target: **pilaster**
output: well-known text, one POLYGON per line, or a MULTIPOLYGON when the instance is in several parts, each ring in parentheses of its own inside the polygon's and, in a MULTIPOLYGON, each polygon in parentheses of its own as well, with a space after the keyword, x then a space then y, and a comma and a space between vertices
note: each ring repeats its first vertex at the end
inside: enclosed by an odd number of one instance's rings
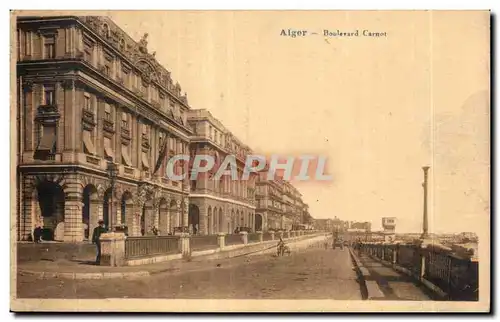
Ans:
POLYGON ((82 206, 83 208, 82 195, 82 186, 77 177, 73 175, 66 177, 65 191, 64 189, 65 194, 64 217, 64 242, 79 242, 83 241, 82 206))

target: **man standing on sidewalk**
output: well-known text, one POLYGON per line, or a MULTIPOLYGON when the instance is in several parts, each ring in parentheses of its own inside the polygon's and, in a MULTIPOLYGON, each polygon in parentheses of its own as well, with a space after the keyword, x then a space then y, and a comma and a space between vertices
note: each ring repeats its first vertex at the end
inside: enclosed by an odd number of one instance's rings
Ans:
POLYGON ((92 238, 92 243, 96 244, 97 252, 96 261, 96 265, 99 265, 100 263, 101 254, 100 235, 107 232, 104 226, 104 221, 99 219, 98 223, 98 227, 94 228, 92 238))

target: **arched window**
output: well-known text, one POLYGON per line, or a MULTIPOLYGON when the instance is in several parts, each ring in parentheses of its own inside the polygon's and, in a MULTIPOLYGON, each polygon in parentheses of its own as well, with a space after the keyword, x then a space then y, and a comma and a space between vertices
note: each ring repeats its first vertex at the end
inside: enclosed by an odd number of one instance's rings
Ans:
POLYGON ((104 34, 106 38, 110 38, 110 29, 108 25, 106 24, 103 25, 104 34))

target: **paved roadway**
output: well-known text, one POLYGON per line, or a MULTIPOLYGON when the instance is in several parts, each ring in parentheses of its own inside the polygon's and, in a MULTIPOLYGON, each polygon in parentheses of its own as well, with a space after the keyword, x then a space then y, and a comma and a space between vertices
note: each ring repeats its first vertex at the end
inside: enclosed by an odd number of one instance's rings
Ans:
POLYGON ((30 276, 18 275, 18 297, 23 298, 171 298, 198 299, 325 299, 348 300, 361 300, 361 293, 347 248, 343 250, 324 249, 317 245, 287 256, 278 258, 268 254, 235 258, 206 263, 207 267, 202 270, 171 273, 166 272, 134 280, 86 280, 40 279, 30 276))

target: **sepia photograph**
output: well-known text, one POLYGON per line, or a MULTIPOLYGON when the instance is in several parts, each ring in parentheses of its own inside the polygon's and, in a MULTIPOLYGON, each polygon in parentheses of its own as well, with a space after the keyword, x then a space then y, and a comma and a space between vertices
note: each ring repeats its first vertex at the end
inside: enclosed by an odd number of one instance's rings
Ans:
POLYGON ((491 292, 490 217, 490 11, 333 11, 263 11, 227 10, 117 11, 11 11, 10 185, 11 203, 10 245, 11 257, 10 309, 15 312, 89 311, 101 312, 489 312, 491 292))

